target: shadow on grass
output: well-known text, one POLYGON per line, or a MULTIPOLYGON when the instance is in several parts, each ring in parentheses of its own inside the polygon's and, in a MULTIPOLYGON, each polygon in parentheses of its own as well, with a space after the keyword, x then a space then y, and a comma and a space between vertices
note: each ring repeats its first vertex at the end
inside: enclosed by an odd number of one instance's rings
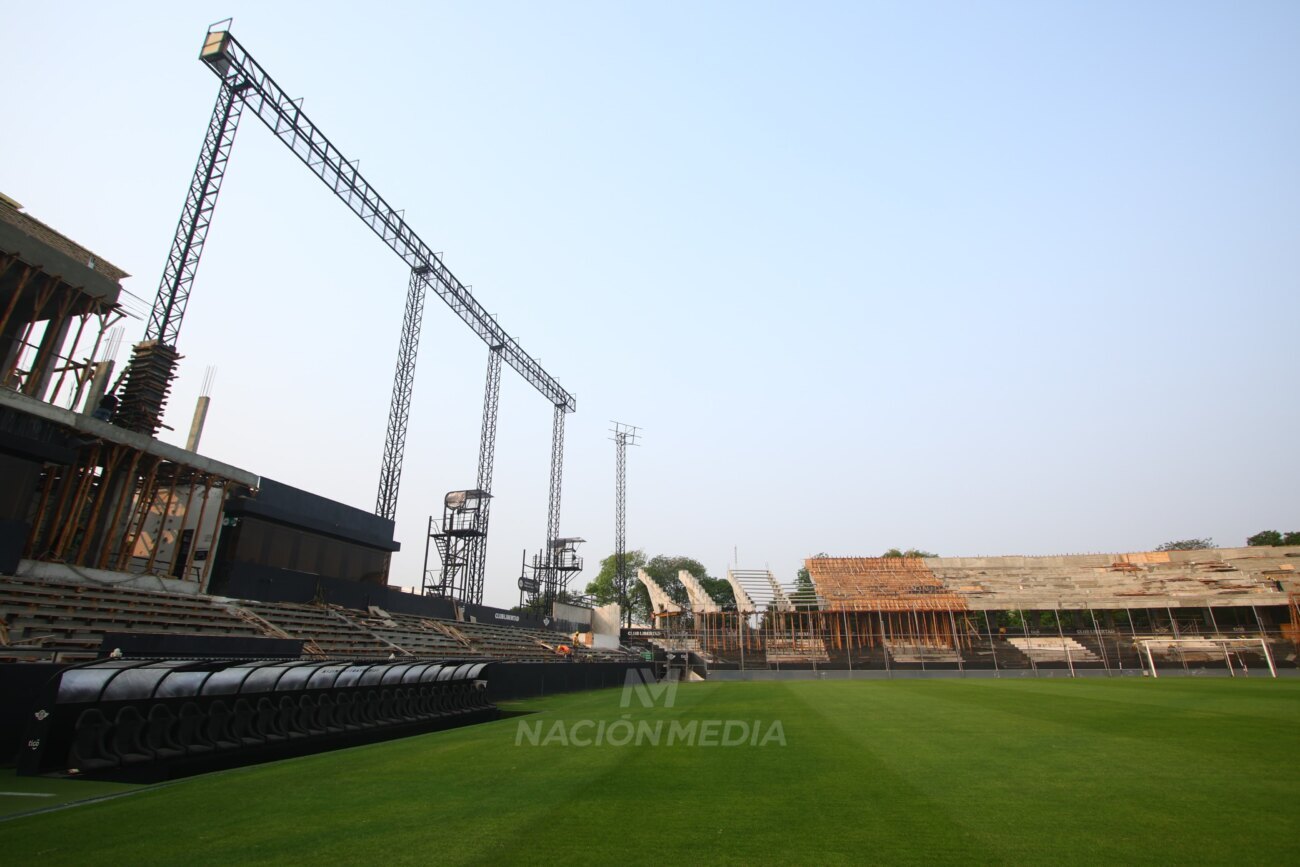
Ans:
POLYGON ((536 714, 542 712, 533 708, 532 710, 524 709, 509 709, 498 707, 500 719, 505 719, 536 714))

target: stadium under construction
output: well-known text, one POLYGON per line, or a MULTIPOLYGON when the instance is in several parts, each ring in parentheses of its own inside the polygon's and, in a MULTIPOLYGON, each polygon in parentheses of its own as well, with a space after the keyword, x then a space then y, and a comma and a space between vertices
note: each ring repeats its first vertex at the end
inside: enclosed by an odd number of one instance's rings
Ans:
MULTIPOLYGON (((7 699, 0 748, 29 773, 96 772, 106 776, 164 777, 492 719, 497 699, 624 683, 624 678, 757 678, 1218 673, 1227 676, 1296 673, 1300 628, 1300 547, 1268 547, 1052 557, 809 559, 806 582, 783 582, 767 570, 730 570, 731 602, 720 603, 687 571, 666 587, 644 572, 637 576, 651 603, 650 623, 629 624, 631 605, 594 605, 570 589, 583 567, 578 537, 560 535, 565 419, 577 402, 500 324, 237 40, 224 22, 205 34, 199 59, 218 79, 218 96, 142 338, 121 372, 113 364, 124 325, 123 270, 0 196, 0 687, 7 699), (178 362, 180 330, 240 119, 249 111, 410 269, 374 510, 340 503, 199 453, 209 398, 200 398, 185 449, 157 439, 178 362), (430 516, 419 593, 391 586, 389 570, 424 303, 430 290, 483 341, 487 372, 473 485, 441 495, 442 513, 430 516), (544 538, 516 576, 520 605, 510 611, 483 605, 502 365, 512 368, 545 399, 553 417, 544 538)), ((638 429, 616 423, 619 599, 628 598, 625 526, 625 449, 638 429)))
POLYGON ((1247 548, 1038 557, 928 558, 812 558, 806 561, 808 581, 785 586, 768 570, 730 570, 727 576, 736 605, 720 606, 688 572, 678 575, 679 593, 672 594, 643 571, 638 575, 652 602, 654 626, 640 633, 718 678, 782 677, 815 670, 821 676, 911 676, 922 673, 1030 675, 1224 673, 1296 671, 1300 628, 1300 547, 1251 547, 1247 548))

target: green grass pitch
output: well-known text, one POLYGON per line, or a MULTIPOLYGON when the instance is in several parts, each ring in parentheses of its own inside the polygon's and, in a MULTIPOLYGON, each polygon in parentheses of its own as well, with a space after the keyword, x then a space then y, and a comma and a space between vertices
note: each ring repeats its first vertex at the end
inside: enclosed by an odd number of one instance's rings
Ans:
POLYGON ((1130 863, 1300 863, 1296 793, 1300 778, 1300 680, 1200 680, 1172 677, 1160 680, 963 680, 686 684, 677 690, 672 707, 645 708, 637 695, 623 708, 619 689, 506 704, 522 714, 489 724, 184 780, 118 797, 0 821, 0 851, 8 864, 551 863, 1130 863), (728 734, 697 727, 694 745, 680 743, 689 721, 759 721, 767 745, 709 746, 728 734), (643 742, 581 746, 604 732, 620 741, 630 729, 609 726, 627 719, 643 742), (658 722, 664 722, 657 747, 649 741, 658 722), (679 725, 677 742, 667 744, 673 721, 679 725), (779 721, 784 747, 771 729, 779 721))

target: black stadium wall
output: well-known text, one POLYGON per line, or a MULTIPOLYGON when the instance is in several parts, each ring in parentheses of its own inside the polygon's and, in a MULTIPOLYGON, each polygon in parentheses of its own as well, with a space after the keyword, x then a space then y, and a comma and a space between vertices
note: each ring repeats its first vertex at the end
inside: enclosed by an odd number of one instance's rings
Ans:
POLYGON ((64 664, 54 663, 20 662, 0 664, 0 766, 12 767, 22 744, 31 716, 48 684, 68 666, 64 664))
POLYGON ((643 676, 637 683, 655 682, 653 666, 643 662, 595 662, 549 663, 495 662, 487 670, 487 689, 490 700, 494 702, 515 699, 541 697, 554 694, 625 686, 629 672, 641 672, 643 676))
POLYGON ((263 477, 256 492, 233 496, 226 502, 222 517, 222 530, 209 583, 209 592, 230 596, 239 595, 235 590, 253 580, 261 584, 277 578, 290 585, 298 584, 303 576, 352 582, 380 588, 386 587, 390 556, 401 547, 393 540, 394 522, 358 509, 263 477))

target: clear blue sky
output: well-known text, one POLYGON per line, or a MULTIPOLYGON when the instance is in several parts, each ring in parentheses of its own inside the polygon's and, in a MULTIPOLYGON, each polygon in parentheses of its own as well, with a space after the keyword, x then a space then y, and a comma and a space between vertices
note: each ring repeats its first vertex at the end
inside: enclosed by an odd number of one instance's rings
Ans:
MULTIPOLYGON (((152 299, 216 92, 216 79, 195 58, 208 22, 233 14, 237 36, 343 150, 580 403, 568 427, 562 532, 587 537, 591 564, 613 549, 613 418, 646 427, 645 445, 629 456, 629 544, 652 552, 693 555, 718 575, 734 557, 788 577, 810 553, 875 554, 897 544, 954 555, 1136 550, 1195 535, 1233 546, 1260 528, 1300 529, 1297 377, 1300 290, 1300 5, 1293 2, 683 3, 146 4, 6 3, 0 41, 6 110, 0 145, 0 191, 131 273, 130 291, 152 299)), ((205 365, 220 367, 202 452, 358 506, 372 509, 407 274, 400 263, 250 115, 241 129, 181 338, 184 365, 168 419, 182 441, 205 365)), ((473 484, 486 349, 434 298, 426 315, 399 516, 395 583, 417 584, 425 522, 445 491, 473 484)), ((507 370, 502 399, 487 601, 511 604, 521 548, 537 549, 544 536, 550 406, 507 370)), ((144 323, 131 320, 125 343, 140 339, 144 323)))

